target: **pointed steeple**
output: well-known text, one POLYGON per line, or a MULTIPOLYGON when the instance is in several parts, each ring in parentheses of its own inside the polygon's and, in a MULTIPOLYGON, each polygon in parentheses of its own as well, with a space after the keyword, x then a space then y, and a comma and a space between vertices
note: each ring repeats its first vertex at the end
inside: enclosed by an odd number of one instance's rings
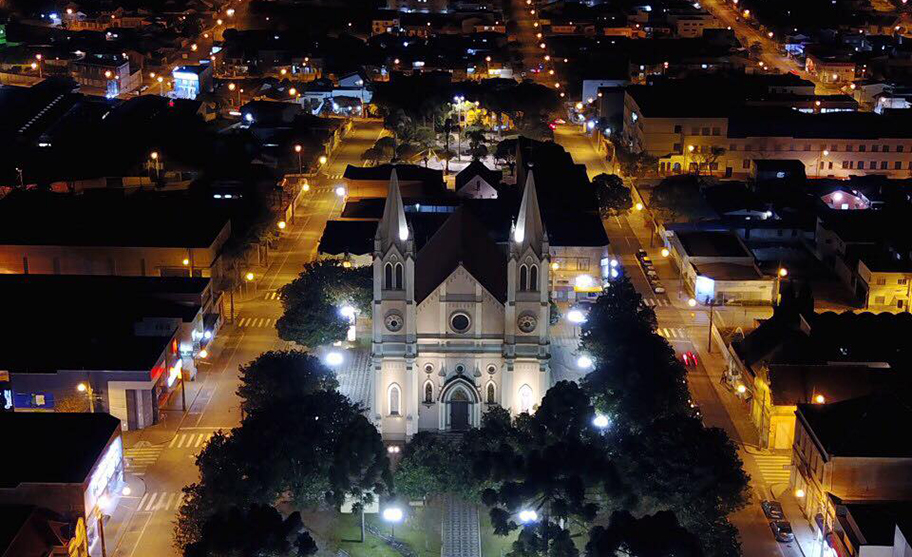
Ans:
POLYGON ((541 256, 542 243, 545 237, 545 232, 539 206, 533 172, 531 170, 527 176, 522 199, 515 228, 513 232, 513 243, 520 251, 530 245, 541 256))
POLYGON ((399 186, 396 169, 394 167, 391 173, 388 192, 382 218, 378 226, 375 239, 380 241, 380 249, 385 252, 391 244, 396 244, 404 253, 406 244, 410 237, 410 231, 405 216, 404 208, 399 186))

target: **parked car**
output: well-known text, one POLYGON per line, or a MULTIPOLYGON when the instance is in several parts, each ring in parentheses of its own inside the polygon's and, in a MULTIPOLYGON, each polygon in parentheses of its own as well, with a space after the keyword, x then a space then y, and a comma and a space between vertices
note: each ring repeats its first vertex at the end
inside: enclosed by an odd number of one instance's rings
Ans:
POLYGON ((775 520, 770 522, 770 527, 776 540, 780 542, 790 542, 794 540, 794 535, 790 523, 784 520, 775 520))
POLYGON ((654 284, 652 288, 654 293, 658 294, 662 294, 666 293, 666 289, 662 286, 660 285, 654 284))
POLYGON ((771 520, 783 520, 785 516, 781 504, 777 501, 763 500, 765 501, 761 501, 761 506, 766 517, 771 520))
POLYGON ((651 268, 647 268, 646 273, 647 277, 651 279, 658 279, 658 275, 656 271, 655 270, 651 268))
POLYGON ((648 256, 646 250, 642 249, 638 249, 636 253, 637 257, 641 259, 648 256))
MULTIPOLYGON (((683 364, 687 367, 696 367, 698 364, 698 359, 695 353, 691 351, 686 351, 681 356, 683 364)), ((768 518, 773 518, 772 516, 768 518)))

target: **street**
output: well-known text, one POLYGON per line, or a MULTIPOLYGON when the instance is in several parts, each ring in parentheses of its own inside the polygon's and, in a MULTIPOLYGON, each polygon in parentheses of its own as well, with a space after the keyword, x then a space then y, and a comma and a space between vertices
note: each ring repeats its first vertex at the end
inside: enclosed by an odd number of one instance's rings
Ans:
POLYGON ((178 555, 172 545, 174 523, 183 495, 180 489, 198 479, 195 458, 213 433, 235 427, 240 421, 238 401, 235 392, 239 383, 237 372, 239 366, 252 360, 264 351, 286 348, 286 343, 278 339, 274 325, 282 310, 275 291, 296 277, 303 264, 313 259, 326 221, 341 211, 344 200, 333 191, 347 164, 360 164, 360 154, 373 144, 382 132, 382 123, 378 121, 363 121, 357 123, 335 152, 300 204, 296 218, 286 228, 277 250, 271 252, 269 268, 257 274, 248 297, 243 302, 236 302, 236 318, 233 324, 224 325, 215 342, 206 364, 202 364, 196 381, 187 385, 187 413, 182 412, 180 396, 175 396, 159 424, 141 431, 126 432, 124 436, 128 483, 132 493, 120 501, 127 511, 127 528, 114 543, 109 542, 108 553, 119 557, 178 555))
MULTIPOLYGON (((676 269, 668 259, 662 257, 660 244, 653 238, 644 212, 633 211, 629 216, 609 219, 605 223, 613 252, 645 302, 655 309, 658 322, 657 332, 668 340, 679 355, 690 350, 698 355, 699 365, 689 369, 688 384, 693 400, 700 407, 705 425, 722 428, 737 445, 747 473, 751 476, 752 500, 748 507, 732 516, 732 521, 741 534, 742 548, 745 557, 768 557, 779 552, 785 557, 795 557, 802 554, 796 543, 782 544, 775 541, 760 506, 760 500, 771 498, 771 492, 778 497, 787 491, 789 458, 786 454, 758 450, 757 432, 749 421, 747 405, 721 384, 720 378, 726 364, 715 345, 712 353, 707 351, 709 339, 709 317, 706 309, 687 307, 689 295, 684 289, 676 269), (656 269, 668 295, 657 295, 652 292, 636 257, 636 251, 643 248, 654 261, 656 269)), ((590 141, 576 127, 564 125, 555 129, 555 141, 567 150, 576 162, 586 164, 589 177, 610 171, 603 157, 595 149, 590 141)), ((791 515, 793 526, 799 535, 798 516, 791 515)), ((813 557, 814 552, 804 551, 805 557, 813 557)), ((787 514, 790 506, 784 502, 787 514)))

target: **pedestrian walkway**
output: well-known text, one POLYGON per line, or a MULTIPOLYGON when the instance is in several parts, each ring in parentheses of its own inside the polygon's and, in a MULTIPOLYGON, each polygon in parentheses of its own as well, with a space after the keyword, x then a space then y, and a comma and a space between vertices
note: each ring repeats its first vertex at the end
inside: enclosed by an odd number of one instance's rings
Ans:
POLYGON ((242 328, 266 328, 275 326, 277 319, 260 317, 242 317, 237 320, 237 327, 242 328))
POLYGON ((770 490, 774 497, 785 491, 789 484, 791 468, 791 459, 790 454, 766 451, 747 450, 753 457, 756 465, 760 472, 763 481, 770 490))
POLYGON ((444 500, 441 533, 442 548, 440 557, 481 557, 481 546, 479 521, 477 507, 453 496, 447 496, 444 500))
POLYGON ((644 302, 647 306, 654 307, 670 307, 673 305, 669 299, 665 298, 644 298, 644 302))
POLYGON ((153 512, 161 510, 166 511, 179 509, 185 495, 183 492, 155 492, 144 494, 140 499, 136 509, 137 512, 153 512))
POLYGON ((369 350, 364 348, 358 348, 347 351, 348 356, 342 366, 337 370, 336 375, 339 382, 339 392, 348 397, 352 402, 371 407, 370 395, 373 378, 370 368, 370 357, 369 350))
POLYGON ((130 448, 124 450, 125 469, 129 473, 137 476, 141 476, 145 474, 147 468, 155 464, 165 447, 154 445, 147 441, 139 441, 137 444, 130 448))
POLYGON ((280 295, 279 295, 278 291, 270 291, 265 293, 264 298, 266 300, 276 300, 280 299, 280 295))
POLYGON ((168 448, 198 448, 205 445, 213 435, 213 433, 181 433, 174 436, 174 437, 168 445, 168 448))
POLYGON ((671 339, 690 340, 684 328, 667 328, 659 327, 656 332, 661 336, 667 339, 671 339))

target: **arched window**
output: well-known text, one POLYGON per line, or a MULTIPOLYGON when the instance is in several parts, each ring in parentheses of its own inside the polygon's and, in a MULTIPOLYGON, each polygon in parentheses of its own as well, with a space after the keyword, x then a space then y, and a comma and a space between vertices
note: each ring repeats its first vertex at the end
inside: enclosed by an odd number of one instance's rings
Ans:
POLYGON ((403 290, 403 266, 401 263, 397 263, 395 267, 395 290, 403 290))
POLYGON ((523 385, 519 390, 520 407, 520 411, 526 413, 530 413, 532 409, 533 403, 533 393, 532 388, 528 385, 523 385))
POLYGON ((389 415, 397 416, 401 414, 400 409, 400 404, 401 394, 399 386, 396 384, 392 384, 389 388, 388 393, 389 415))
POLYGON ((427 381, 424 386, 424 402, 429 404, 434 402, 433 393, 433 384, 431 381, 427 381))
POLYGON ((490 380, 486 387, 485 396, 485 400, 487 404, 496 404, 496 386, 494 382, 490 380))
POLYGON ((526 266, 524 263, 520 268, 520 276, 519 291, 523 291, 527 290, 527 275, 528 271, 526 266))
POLYGON ((384 270, 384 289, 389 290, 393 289, 393 265, 390 263, 386 263, 384 270))
POLYGON ((530 271, 529 280, 530 290, 534 291, 538 290, 538 265, 530 265, 530 271))

